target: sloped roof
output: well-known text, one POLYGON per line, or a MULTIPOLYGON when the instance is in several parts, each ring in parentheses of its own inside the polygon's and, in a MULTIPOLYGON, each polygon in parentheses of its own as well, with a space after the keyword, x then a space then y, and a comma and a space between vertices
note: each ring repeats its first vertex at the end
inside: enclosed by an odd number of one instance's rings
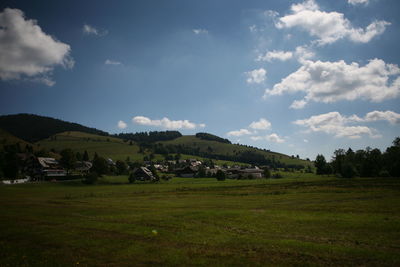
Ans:
POLYGON ((43 167, 48 168, 52 166, 57 165, 59 164, 57 160, 53 158, 38 157, 37 160, 38 158, 39 164, 43 167))

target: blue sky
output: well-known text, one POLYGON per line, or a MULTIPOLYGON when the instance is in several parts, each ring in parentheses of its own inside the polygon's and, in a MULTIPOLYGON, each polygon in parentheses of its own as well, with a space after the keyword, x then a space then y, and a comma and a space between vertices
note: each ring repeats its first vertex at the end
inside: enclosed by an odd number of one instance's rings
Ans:
POLYGON ((400 134, 400 54, 397 47, 400 42, 400 2, 396 0, 371 0, 237 1, 233 0, 205 1, 116 1, 112 2, 86 1, 6 1, 0 3, 0 114, 31 113, 54 117, 98 128, 112 133, 175 129, 187 134, 210 132, 237 142, 312 159, 321 152, 329 159, 336 148, 354 148, 377 147, 383 150, 400 134))

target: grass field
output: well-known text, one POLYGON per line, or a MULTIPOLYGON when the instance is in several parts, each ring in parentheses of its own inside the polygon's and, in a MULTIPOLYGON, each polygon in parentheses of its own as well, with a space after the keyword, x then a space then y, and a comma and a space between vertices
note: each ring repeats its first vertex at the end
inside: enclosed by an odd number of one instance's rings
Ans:
POLYGON ((83 185, 79 181, 0 186, 0 266, 74 266, 191 265, 220 265, 231 266, 254 265, 332 265, 342 266, 365 265, 400 266, 400 179, 339 179, 331 177, 305 177, 297 178, 246 180, 185 179, 179 178, 157 184, 126 184, 127 177, 103 177, 101 183, 93 186, 83 185))

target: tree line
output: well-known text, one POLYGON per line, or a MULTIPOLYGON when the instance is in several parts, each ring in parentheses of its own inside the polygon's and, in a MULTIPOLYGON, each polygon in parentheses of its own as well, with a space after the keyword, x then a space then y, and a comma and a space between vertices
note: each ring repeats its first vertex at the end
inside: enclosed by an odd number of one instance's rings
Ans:
POLYGON ((347 178, 351 178, 356 176, 365 177, 400 177, 400 137, 398 137, 393 141, 392 146, 387 148, 385 152, 382 153, 378 148, 372 149, 368 147, 364 150, 353 151, 350 147, 348 150, 340 149, 335 150, 334 154, 331 161, 327 162, 324 156, 320 154, 316 157, 315 161, 316 173, 320 175, 327 174, 333 174, 347 178))
POLYGON ((218 142, 223 143, 231 144, 231 142, 227 139, 222 138, 212 134, 206 133, 204 133, 200 132, 195 135, 196 137, 203 140, 214 141, 218 142))
POLYGON ((126 133, 121 133, 113 135, 124 140, 133 141, 139 143, 152 143, 160 141, 166 141, 173 140, 177 138, 182 136, 182 134, 178 131, 152 131, 148 132, 126 133))

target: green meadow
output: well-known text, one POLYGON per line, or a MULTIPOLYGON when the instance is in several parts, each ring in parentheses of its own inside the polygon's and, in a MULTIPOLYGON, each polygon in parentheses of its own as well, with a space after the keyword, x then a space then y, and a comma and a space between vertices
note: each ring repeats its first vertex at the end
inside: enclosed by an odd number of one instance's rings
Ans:
POLYGON ((8 185, 0 185, 0 266, 69 266, 214 265, 233 266, 252 265, 275 265, 400 266, 400 179, 379 178, 373 179, 341 179, 330 177, 308 177, 302 173, 303 177, 278 179, 216 181, 215 179, 177 178, 155 184, 138 183, 127 184, 127 176, 103 177, 97 185, 84 185, 80 181, 8 185))

